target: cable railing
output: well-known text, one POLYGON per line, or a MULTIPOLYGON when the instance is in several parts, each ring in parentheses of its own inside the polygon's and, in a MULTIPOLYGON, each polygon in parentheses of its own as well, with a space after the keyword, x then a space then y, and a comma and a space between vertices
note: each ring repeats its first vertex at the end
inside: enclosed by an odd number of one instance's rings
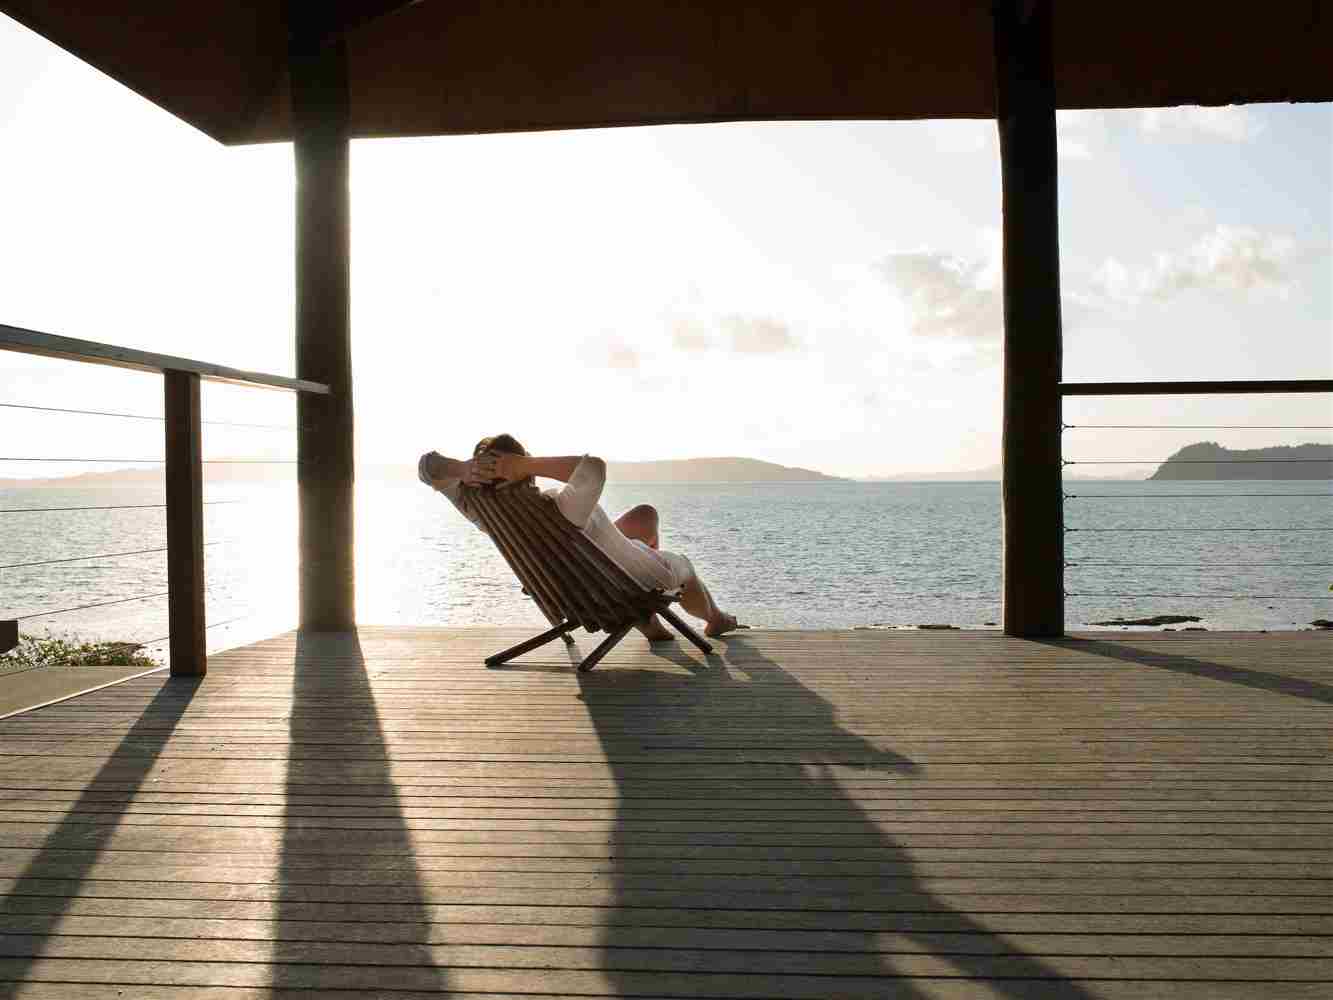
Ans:
POLYGON ((271 431, 294 431, 293 425, 202 419, 200 381, 209 381, 292 392, 328 394, 329 388, 321 383, 229 368, 224 366, 0 325, 0 349, 161 374, 164 407, 161 415, 11 401, 0 402, 0 408, 39 414, 59 414, 163 424, 163 457, 126 459, 103 456, 0 455, 0 464, 50 463, 160 467, 165 491, 164 503, 64 502, 0 506, 0 514, 39 518, 43 515, 91 516, 107 512, 133 512, 132 517, 159 510, 164 513, 165 545, 150 543, 114 551, 12 559, 0 566, 0 572, 58 570, 95 562, 101 570, 121 562, 164 556, 166 567, 140 576, 165 580, 165 586, 145 587, 146 593, 86 595, 105 599, 79 601, 77 595, 48 608, 32 608, 0 618, 0 654, 19 643, 18 624, 142 602, 166 601, 167 631, 162 637, 133 645, 146 646, 167 642, 172 675, 202 675, 206 669, 206 632, 252 616, 238 615, 209 623, 206 610, 211 588, 205 582, 205 553, 221 551, 240 540, 236 538, 205 542, 204 509, 248 502, 234 499, 203 500, 203 466, 291 466, 294 458, 202 458, 202 428, 208 426, 271 431))
MULTIPOLYGON (((1312 571, 1333 569, 1333 556, 1322 537, 1333 532, 1333 524, 1310 518, 1310 512, 1325 513, 1333 492, 1311 479, 1288 479, 1293 488, 1285 491, 1272 485, 1284 469, 1306 469, 1312 464, 1330 466, 1328 458, 1178 458, 1168 455, 1155 460, 1081 457, 1062 459, 1062 468, 1097 466, 1162 468, 1242 465, 1262 468, 1260 475, 1214 480, 1183 477, 1156 491, 1115 489, 1116 479, 1106 483, 1066 480, 1063 493, 1065 598, 1084 603, 1171 599, 1237 602, 1319 603, 1329 600, 1327 574, 1312 571), (1147 501, 1192 503, 1198 521, 1175 523, 1147 501), (1256 511, 1255 501, 1262 501, 1273 520, 1247 524, 1241 514, 1256 511), (1210 586, 1219 572, 1227 577, 1230 587, 1210 586), (1302 592, 1302 580, 1318 581, 1302 592), (1082 536, 1091 536, 1085 546, 1077 544, 1082 536)), ((1099 396, 1238 393, 1333 393, 1333 380, 1286 380, 1280 381, 1063 384, 1063 396, 1099 396)), ((1114 430, 1173 431, 1333 431, 1333 424, 1067 423, 1062 428, 1065 443, 1074 432, 1114 430)))

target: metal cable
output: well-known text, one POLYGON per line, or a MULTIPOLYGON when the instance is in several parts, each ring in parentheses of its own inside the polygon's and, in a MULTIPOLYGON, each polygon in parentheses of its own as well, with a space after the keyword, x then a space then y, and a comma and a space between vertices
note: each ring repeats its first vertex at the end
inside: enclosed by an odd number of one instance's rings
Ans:
POLYGON ((1322 431, 1333 430, 1333 425, 1111 425, 1097 424, 1087 425, 1063 424, 1061 430, 1104 429, 1138 429, 1171 430, 1303 430, 1322 431))
POLYGON ((965 596, 946 594, 885 594, 879 596, 892 599, 926 599, 949 600, 983 602, 999 601, 1001 596, 965 596))
MULTIPOLYGON (((80 511, 136 509, 164 509, 167 504, 144 504, 142 505, 122 505, 43 508, 0 508, 0 513, 41 512, 57 512, 80 511)), ((220 501, 204 501, 203 505, 246 503, 251 501, 231 500, 224 500, 220 501)))
POLYGON ((1171 598, 1204 599, 1279 600, 1319 601, 1330 599, 1323 596, 1246 594, 1242 595, 1228 594, 1164 594, 1156 593, 1134 594, 1101 594, 1066 592, 1064 596, 1083 598, 1171 598))
POLYGON ((1147 528, 1127 527, 1103 528, 1082 528, 1065 526, 1064 531, 1069 532, 1208 532, 1253 531, 1275 532, 1284 531, 1311 531, 1316 532, 1333 531, 1333 527, 1210 527, 1206 528, 1188 527, 1147 528))
MULTIPOLYGON (((0 408, 5 408, 109 417, 155 421, 163 421, 166 417, 159 415, 143 415, 104 411, 97 411, 68 408, 46 407, 26 404, 0 403, 0 408)), ((280 430, 296 430, 295 425, 273 425, 241 422, 202 420, 202 424, 213 426, 224 426, 280 430)))
POLYGON ((84 610, 144 600, 167 597, 167 592, 98 603, 46 612, 35 613, 16 617, 19 621, 39 618, 44 618, 84 610))
MULTIPOLYGON (((35 567, 96 559, 113 558, 145 554, 161 553, 169 551, 166 547, 152 549, 94 555, 37 561, 17 564, 0 565, 0 570, 35 567)), ((221 542, 204 543, 204 547, 215 546, 221 542)))
MULTIPOLYGON (((254 617, 254 612, 244 615, 222 621, 209 624, 205 626, 205 630, 220 627, 250 618, 254 617)), ((166 641, 170 638, 170 634, 153 639, 144 641, 138 644, 141 647, 145 647, 166 641)))
MULTIPOLYGON (((139 464, 165 464, 165 459, 124 459, 92 458, 0 457, 0 461, 17 462, 44 462, 89 463, 139 464)), ((288 460, 201 460, 202 464, 297 464, 296 458, 288 460)))
POLYGON ((1253 563, 1202 562, 1196 563, 1151 563, 1104 561, 1088 561, 1078 560, 1064 563, 1066 567, 1081 566, 1114 567, 1147 567, 1168 568, 1191 567, 1246 567, 1250 568, 1267 567, 1293 568, 1298 567, 1333 567, 1333 563, 1308 562, 1292 563, 1263 562, 1253 563))
POLYGON ((1309 463, 1326 464, 1333 463, 1333 459, 1323 458, 1313 459, 1209 459, 1187 460, 1170 459, 1162 460, 1063 460, 1062 465, 1111 464, 1154 465, 1207 464, 1211 465, 1220 464, 1304 464, 1309 463))
POLYGON ((1064 499, 1104 499, 1143 498, 1160 500, 1182 498, 1211 498, 1222 499, 1245 498, 1274 498, 1287 497, 1310 498, 1333 498, 1333 493, 1255 493, 1233 494, 1208 493, 1192 494, 1178 494, 1174 493, 1164 494, 1070 494, 1066 493, 1064 499))

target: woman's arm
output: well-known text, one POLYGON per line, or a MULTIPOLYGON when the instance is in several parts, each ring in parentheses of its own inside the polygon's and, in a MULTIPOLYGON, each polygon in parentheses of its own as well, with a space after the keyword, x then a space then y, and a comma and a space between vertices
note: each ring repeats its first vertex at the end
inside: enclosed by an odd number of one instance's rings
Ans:
POLYGON ((467 485, 477 485, 487 480, 478 473, 476 460, 456 460, 433 451, 423 455, 419 461, 418 472, 421 481, 438 489, 444 486, 461 482, 467 485))
POLYGON ((475 485, 484 481, 477 474, 475 461, 459 461, 432 451, 421 456, 418 466, 418 474, 421 481, 443 495, 466 517, 484 532, 488 530, 476 512, 462 502, 462 484, 475 485))
POLYGON ((584 527, 599 501, 606 479, 606 463, 600 458, 592 456, 534 457, 489 453, 477 459, 479 469, 482 475, 490 474, 506 480, 515 480, 530 476, 539 476, 564 481, 565 485, 553 496, 557 506, 566 519, 578 527, 584 527))
POLYGON ((586 460, 600 463, 601 459, 592 459, 586 456, 542 457, 522 456, 505 453, 488 452, 476 459, 479 474, 484 478, 495 478, 512 481, 534 476, 556 480, 569 483, 580 463, 586 460))

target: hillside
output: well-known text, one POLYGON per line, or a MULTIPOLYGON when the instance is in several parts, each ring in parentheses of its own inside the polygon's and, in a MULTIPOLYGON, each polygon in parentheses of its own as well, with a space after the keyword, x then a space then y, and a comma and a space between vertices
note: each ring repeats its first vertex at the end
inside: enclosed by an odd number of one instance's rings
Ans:
POLYGON ((1259 480, 1282 479, 1301 480, 1333 478, 1333 444, 1309 443, 1300 445, 1238 450, 1229 449, 1215 442, 1200 442, 1182 448, 1172 455, 1149 478, 1155 480, 1259 480))
MULTIPOLYGON (((609 479, 614 482, 644 483, 841 482, 845 480, 812 470, 788 467, 749 458, 723 457, 643 462, 608 462, 609 479)), ((0 479, 0 488, 56 487, 78 489, 120 486, 159 486, 163 483, 161 467, 150 469, 120 469, 88 473, 63 478, 31 479, 0 479)), ((212 483, 282 482, 295 480, 295 465, 249 465, 205 464, 205 481, 212 483)), ((413 484, 417 482, 416 463, 412 462, 399 465, 363 465, 358 468, 358 479, 368 481, 413 484)))
MULTIPOLYGON (((912 472, 887 475, 861 477, 861 481, 874 482, 996 482, 1002 481, 1002 466, 998 464, 979 469, 941 472, 912 472)), ((1097 476, 1071 473, 1067 468, 1061 478, 1068 480, 1089 480, 1094 481, 1119 480, 1138 480, 1144 478, 1141 471, 1130 471, 1097 476)), ((1144 466, 1152 465, 1145 461, 1144 466)))
POLYGON ((614 482, 635 483, 732 483, 755 482, 841 482, 846 480, 807 469, 788 467, 749 458, 730 457, 640 462, 608 462, 608 479, 614 482))

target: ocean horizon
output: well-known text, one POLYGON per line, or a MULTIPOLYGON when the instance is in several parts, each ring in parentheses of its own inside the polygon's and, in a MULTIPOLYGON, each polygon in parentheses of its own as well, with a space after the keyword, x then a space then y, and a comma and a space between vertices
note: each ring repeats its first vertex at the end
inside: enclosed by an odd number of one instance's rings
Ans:
MULTIPOLYGON (((688 483, 608 483, 602 504, 613 516, 636 503, 653 503, 662 515, 662 547, 689 555, 721 604, 753 627, 787 629, 909 628, 927 625, 993 629, 1000 621, 1000 491, 996 481, 688 483)), ((1328 481, 1241 482, 1086 480, 1066 485, 1066 619, 1069 630, 1102 627, 1094 623, 1166 615, 1198 617, 1185 627, 1244 630, 1308 628, 1313 620, 1333 616, 1333 514, 1328 481)), ((127 486, 75 489, 47 486, 0 488, 1 618, 25 617, 23 631, 145 643, 166 635, 165 579, 165 522, 160 487, 127 486), (104 606, 45 618, 26 617, 92 604, 104 606)), ((368 482, 357 488, 358 620, 364 624, 457 627, 545 624, 487 537, 458 515, 445 499, 421 485, 368 482)), ((210 646, 218 648, 292 628, 296 617, 296 496, 293 484, 209 483, 205 495, 206 580, 210 646)))

